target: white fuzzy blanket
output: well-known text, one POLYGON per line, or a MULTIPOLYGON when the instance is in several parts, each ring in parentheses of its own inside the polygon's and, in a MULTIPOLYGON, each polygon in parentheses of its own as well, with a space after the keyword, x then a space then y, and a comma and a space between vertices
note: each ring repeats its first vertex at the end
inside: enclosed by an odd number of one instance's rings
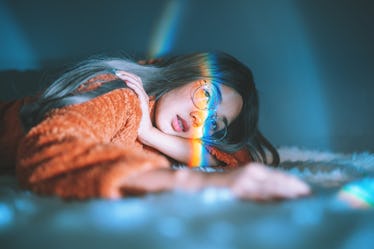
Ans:
POLYGON ((360 249, 373 248, 374 242, 374 209, 364 210, 350 208, 335 197, 342 185, 351 181, 374 175, 374 155, 368 152, 345 154, 303 149, 294 147, 281 147, 279 150, 281 158, 281 169, 296 174, 311 184, 314 194, 305 198, 289 201, 262 204, 226 199, 217 192, 213 193, 208 191, 194 195, 179 193, 169 193, 124 199, 116 201, 92 200, 81 202, 66 202, 54 197, 39 197, 27 191, 19 189, 14 177, 0 176, 0 248, 91 248, 146 248, 179 249, 202 248, 206 249, 251 248, 301 248, 305 249, 326 248, 360 249))
POLYGON ((323 151, 302 149, 295 147, 282 147, 278 149, 281 160, 281 167, 313 183, 325 186, 334 185, 338 185, 363 177, 374 175, 374 154, 368 152, 364 152, 347 154, 336 153, 323 151))

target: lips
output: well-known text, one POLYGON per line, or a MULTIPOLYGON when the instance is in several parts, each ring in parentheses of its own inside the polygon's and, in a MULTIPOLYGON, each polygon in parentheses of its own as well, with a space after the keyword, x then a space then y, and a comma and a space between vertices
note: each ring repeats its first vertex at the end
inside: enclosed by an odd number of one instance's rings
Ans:
POLYGON ((188 131, 189 128, 187 123, 186 120, 185 120, 178 115, 176 115, 176 116, 172 121, 172 129, 173 127, 174 131, 179 132, 184 132, 188 131))

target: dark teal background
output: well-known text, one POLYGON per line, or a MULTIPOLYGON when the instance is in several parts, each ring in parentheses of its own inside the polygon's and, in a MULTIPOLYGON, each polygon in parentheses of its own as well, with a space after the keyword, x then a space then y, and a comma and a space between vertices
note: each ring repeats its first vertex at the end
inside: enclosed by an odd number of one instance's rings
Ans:
MULTIPOLYGON (((175 17, 165 18, 169 24, 168 47, 163 47, 174 54, 216 49, 230 53, 249 66, 253 71, 260 95, 261 108, 260 127, 275 145, 295 146, 340 152, 374 151, 374 48, 374 1, 368 0, 259 0, 213 1, 185 0, 173 2, 175 17)), ((9 99, 23 95, 46 83, 51 73, 61 66, 73 63, 94 54, 122 54, 138 58, 148 56, 154 40, 154 35, 161 22, 163 14, 173 1, 162 0, 112 1, 21 1, 0 1, 0 65, 1 75, 0 98, 9 99)))

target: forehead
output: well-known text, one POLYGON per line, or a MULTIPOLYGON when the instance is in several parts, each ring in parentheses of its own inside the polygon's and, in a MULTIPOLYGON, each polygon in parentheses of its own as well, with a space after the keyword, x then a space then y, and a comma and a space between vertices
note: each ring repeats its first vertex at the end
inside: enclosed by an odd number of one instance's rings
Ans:
POLYGON ((222 117, 226 117, 229 123, 230 123, 240 114, 243 104, 242 96, 233 89, 225 85, 221 84, 219 87, 221 91, 222 100, 220 104, 217 107, 217 114, 222 117))

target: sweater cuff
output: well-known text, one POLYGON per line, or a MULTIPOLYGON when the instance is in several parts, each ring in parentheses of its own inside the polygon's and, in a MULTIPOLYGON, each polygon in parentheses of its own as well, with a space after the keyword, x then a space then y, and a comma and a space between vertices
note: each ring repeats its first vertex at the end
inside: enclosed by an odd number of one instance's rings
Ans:
POLYGON ((245 148, 244 148, 232 153, 228 153, 218 149, 218 148, 211 146, 206 146, 207 151, 214 157, 219 161, 225 164, 225 166, 232 167, 236 167, 241 166, 252 161, 249 151, 245 148))

